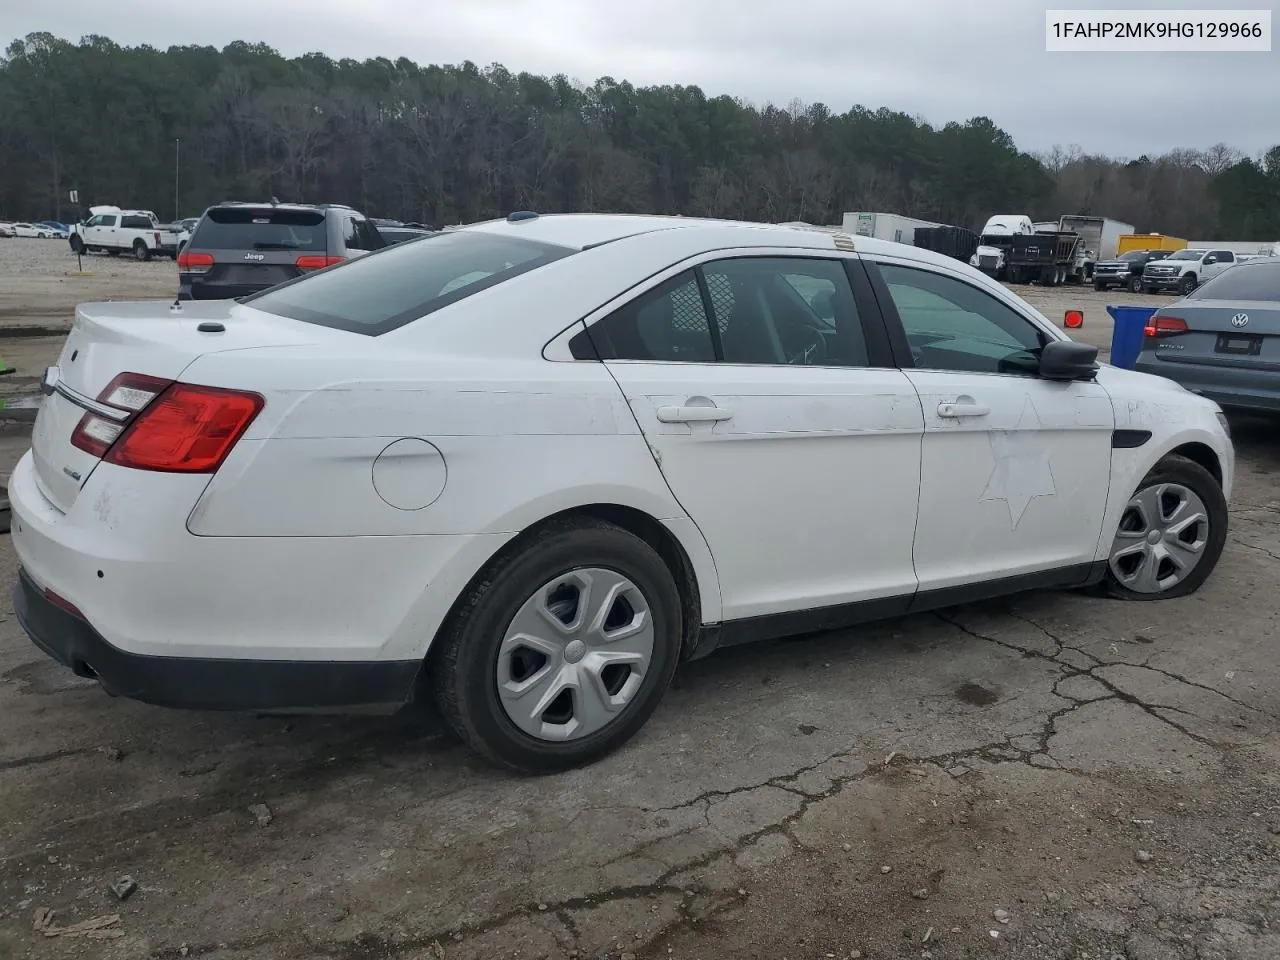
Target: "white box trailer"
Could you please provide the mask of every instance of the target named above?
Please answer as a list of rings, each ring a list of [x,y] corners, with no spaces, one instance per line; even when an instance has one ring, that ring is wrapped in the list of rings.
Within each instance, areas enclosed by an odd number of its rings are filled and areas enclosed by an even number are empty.
[[[1081,236],[1085,250],[1091,255],[1089,273],[1091,277],[1093,263],[1102,260],[1110,260],[1117,257],[1120,235],[1135,233],[1134,225],[1105,217],[1067,215],[1059,219],[1060,230],[1074,232]]]
[[[895,214],[879,212],[846,212],[843,216],[842,228],[847,233],[860,236],[867,236],[914,246],[914,234],[916,229],[946,226],[942,224]]]

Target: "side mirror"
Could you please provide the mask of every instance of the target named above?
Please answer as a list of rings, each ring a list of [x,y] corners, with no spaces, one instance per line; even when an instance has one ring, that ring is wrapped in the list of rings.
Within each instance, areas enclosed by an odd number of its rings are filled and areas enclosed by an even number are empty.
[[[1051,341],[1041,349],[1039,367],[1039,376],[1045,379],[1057,381],[1071,381],[1094,380],[1099,368],[1097,361],[1098,348],[1092,345],[1070,341]]]

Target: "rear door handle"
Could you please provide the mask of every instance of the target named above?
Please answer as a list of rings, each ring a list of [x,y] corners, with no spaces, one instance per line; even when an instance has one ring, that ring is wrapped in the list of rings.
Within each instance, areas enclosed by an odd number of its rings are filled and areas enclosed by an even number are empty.
[[[966,401],[947,402],[941,403],[938,408],[938,416],[944,418],[980,417],[988,415],[990,411],[988,406],[965,400]]]
[[[724,421],[732,418],[732,411],[714,406],[685,405],[687,406],[664,406],[657,409],[656,414],[658,421],[665,423],[683,423]]]

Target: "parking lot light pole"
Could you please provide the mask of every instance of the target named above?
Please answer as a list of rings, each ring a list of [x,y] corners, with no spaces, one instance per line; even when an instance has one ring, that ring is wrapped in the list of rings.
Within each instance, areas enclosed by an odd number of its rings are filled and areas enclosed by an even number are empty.
[[[174,223],[180,218],[179,204],[179,166],[180,138],[175,138],[175,177],[174,190],[175,210]]]

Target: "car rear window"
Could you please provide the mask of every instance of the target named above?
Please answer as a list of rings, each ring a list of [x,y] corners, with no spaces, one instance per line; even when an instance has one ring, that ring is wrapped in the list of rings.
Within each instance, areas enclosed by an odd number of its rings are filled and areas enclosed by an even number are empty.
[[[1207,300],[1280,301],[1280,262],[1267,263],[1244,263],[1231,267],[1198,287],[1189,295],[1190,299]]]
[[[270,208],[215,208],[208,211],[191,239],[191,249],[226,250],[285,250],[324,251],[328,245],[323,211],[274,209]]]
[[[373,336],[391,331],[462,299],[571,254],[570,248],[476,231],[450,231],[421,242],[398,244],[250,296],[243,301],[265,312],[323,326]]]

